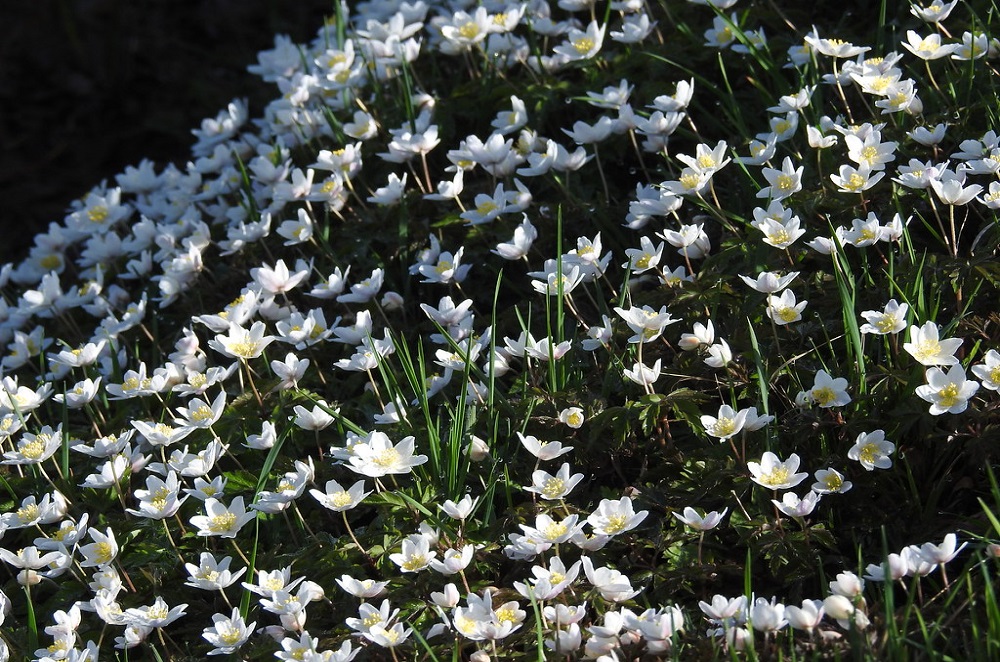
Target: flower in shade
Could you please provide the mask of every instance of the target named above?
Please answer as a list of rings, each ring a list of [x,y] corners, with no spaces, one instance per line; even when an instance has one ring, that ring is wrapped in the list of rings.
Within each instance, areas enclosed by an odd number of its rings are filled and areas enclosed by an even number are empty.
[[[673,512],[673,516],[691,528],[700,531],[704,531],[713,529],[719,525],[727,513],[729,508],[724,508],[722,512],[715,511],[711,511],[702,516],[692,507],[688,506],[684,508],[683,514],[677,512]]]

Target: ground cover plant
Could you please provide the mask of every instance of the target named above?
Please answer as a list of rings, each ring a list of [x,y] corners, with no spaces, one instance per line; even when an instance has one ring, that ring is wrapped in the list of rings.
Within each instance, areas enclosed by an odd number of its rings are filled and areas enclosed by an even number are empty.
[[[274,87],[274,102],[255,110],[239,99],[199,125],[188,164],[140,163],[93,189],[36,240],[28,258],[3,266],[0,509],[2,651],[12,659],[423,659],[986,659],[1000,655],[996,577],[1000,536],[997,438],[1000,149],[997,127],[997,6],[988,3],[882,6],[869,13],[807,11],[778,2],[560,2],[361,3],[337,7],[307,45],[279,36],[249,69]]]

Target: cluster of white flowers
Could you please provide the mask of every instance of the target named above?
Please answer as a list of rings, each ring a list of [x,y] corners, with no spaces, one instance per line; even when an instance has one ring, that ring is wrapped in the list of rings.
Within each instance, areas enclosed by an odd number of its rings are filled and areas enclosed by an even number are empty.
[[[567,120],[555,138],[538,132],[539,109],[512,95],[478,136],[442,130],[444,100],[412,87],[425,53],[543,78],[580,65],[613,48],[633,48],[650,41],[658,26],[644,2],[615,2],[601,23],[590,1],[521,3],[361,3],[302,46],[280,36],[250,69],[281,91],[256,120],[239,99],[196,129],[191,162],[158,170],[147,160],[93,189],[36,240],[27,260],[0,268],[0,344],[0,440],[7,469],[52,485],[48,472],[121,502],[123,513],[166,531],[187,532],[208,545],[246,540],[248,530],[298,516],[306,504],[342,523],[351,540],[342,551],[375,564],[353,530],[348,510],[413,500],[392,492],[441,472],[441,438],[408,431],[449,419],[456,425],[451,451],[483,484],[484,494],[441,493],[442,522],[422,504],[410,512],[426,520],[381,545],[382,572],[460,577],[423,597],[437,619],[421,639],[449,633],[474,643],[477,660],[525,625],[530,605],[538,605],[537,631],[547,651],[609,661],[631,653],[665,654],[685,627],[685,614],[675,603],[638,611],[627,604],[643,592],[619,552],[650,517],[637,488],[577,506],[568,499],[586,477],[565,460],[553,474],[540,466],[574,449],[520,430],[515,434],[535,465],[504,542],[474,540],[469,520],[494,493],[496,475],[474,473],[498,450],[463,427],[461,415],[541,384],[553,389],[570,362],[602,366],[624,392],[652,398],[670,373],[667,356],[694,357],[713,384],[746,367],[757,350],[725,340],[745,337],[747,321],[705,312],[679,335],[665,295],[645,304],[644,293],[698,290],[720,248],[741,242],[760,250],[756,276],[739,276],[776,342],[815,322],[803,298],[822,280],[783,269],[796,250],[836,274],[848,260],[844,246],[901,254],[911,219],[867,209],[869,196],[885,192],[930,202],[942,241],[952,255],[987,250],[955,223],[955,207],[1000,208],[1000,137],[992,130],[962,143],[945,161],[936,146],[960,127],[915,126],[907,138],[933,152],[933,159],[894,166],[902,147],[891,133],[921,117],[920,82],[904,76],[904,52],[865,57],[870,49],[810,34],[787,54],[791,69],[827,57],[835,66],[820,78],[843,108],[811,125],[812,84],[780,96],[761,132],[735,157],[726,140],[693,143],[693,153],[670,153],[671,137],[692,118],[695,79],[675,81],[672,94],[653,94],[625,79],[579,98],[590,119]],[[190,603],[170,607],[159,596],[134,596],[143,606],[122,607],[130,580],[118,558],[135,540],[120,520],[92,527],[86,503],[44,486],[0,516],[1,557],[27,590],[43,581],[80,581],[87,597],[52,615],[51,645],[34,653],[39,660],[98,660],[99,645],[76,636],[84,617],[114,630],[114,647],[133,648],[186,614]],[[415,626],[384,595],[390,582],[342,576],[339,591],[363,601],[342,624],[364,643],[325,650],[306,628],[308,608],[339,589],[281,570],[240,567],[214,547],[183,565],[187,588],[219,593],[232,612],[215,613],[202,632],[212,655],[236,653],[259,632],[274,638],[278,659],[349,661],[368,645],[394,649],[409,642]],[[930,403],[929,414],[962,414],[984,393],[1000,390],[1000,355],[958,339],[938,308],[890,299],[881,310],[847,311],[861,340],[910,332],[903,349],[925,371],[925,383],[906,395]],[[822,498],[852,489],[850,463],[818,469],[805,497],[790,491],[807,479],[798,453],[763,452],[755,462],[737,447],[777,420],[763,392],[746,390],[757,403],[738,409],[737,396],[702,416],[694,434],[729,443],[747,479],[765,489],[777,512],[802,522]],[[663,163],[668,178],[653,182],[644,165],[621,221],[631,245],[619,251],[597,224],[559,222],[559,248],[538,256],[543,194],[574,176],[599,176],[609,202],[600,149],[617,141]],[[701,603],[713,635],[740,649],[756,631],[815,630],[826,615],[847,629],[868,627],[862,580],[845,571],[824,600],[805,600],[801,608],[747,595]],[[418,205],[449,222],[378,259],[374,248],[337,246],[336,228],[365,222],[369,204],[382,213]],[[863,386],[798,359],[779,357],[796,385],[808,372],[814,384],[788,399],[790,410],[842,416]],[[811,156],[839,148],[846,160],[818,186],[867,210],[850,227],[817,226],[806,211]],[[547,315],[502,328],[484,314],[491,299],[462,289],[498,273],[517,274]],[[870,581],[929,574],[964,548],[951,533],[942,544],[908,548],[867,570]],[[996,54],[997,40],[968,31],[954,44],[910,31],[900,46],[919,59],[975,60]],[[316,456],[291,457],[252,491],[232,485],[220,465],[250,457],[270,468],[289,437],[316,439]],[[704,36],[707,46],[750,56],[767,48],[766,34],[718,11]],[[861,433],[841,457],[871,471],[892,468],[895,445],[878,429]],[[747,221],[725,212],[715,184],[736,169],[736,163],[754,184]],[[509,587],[472,590],[478,561],[498,550],[519,566]],[[554,393],[554,417],[571,439],[593,412],[580,397]],[[673,516],[703,536],[720,525],[730,508],[701,514],[690,505]],[[225,589],[256,573],[256,583],[244,582],[263,625],[230,603]],[[407,117],[392,124],[375,103],[400,88]],[[845,89],[870,110],[893,123],[855,122]],[[410,326],[429,329],[429,363],[419,365]],[[214,289],[229,304],[187,315],[202,295]],[[943,22],[955,2],[913,12],[925,22]],[[803,126],[813,155],[790,147]],[[165,338],[173,351],[136,349]],[[253,426],[232,421],[256,405]],[[736,0],[693,2],[724,11]],[[375,402],[343,410],[330,400]],[[547,327],[549,308],[568,313]],[[0,624],[11,601],[0,591]],[[371,236],[396,230],[388,226],[362,230]],[[267,260],[244,266],[259,248]],[[511,588],[523,601],[499,597]]]

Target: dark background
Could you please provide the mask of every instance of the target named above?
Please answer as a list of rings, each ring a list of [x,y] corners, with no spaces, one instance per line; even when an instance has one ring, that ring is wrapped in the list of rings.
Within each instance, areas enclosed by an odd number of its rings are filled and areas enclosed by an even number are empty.
[[[68,204],[104,179],[113,182],[114,175],[148,157],[159,165],[187,162],[194,139],[190,131],[238,97],[249,97],[251,117],[261,116],[264,105],[277,94],[276,88],[245,71],[259,51],[273,47],[274,34],[289,34],[297,43],[311,40],[333,7],[332,0],[1,0],[0,5],[0,227],[0,264],[25,257],[35,234],[63,217]]]

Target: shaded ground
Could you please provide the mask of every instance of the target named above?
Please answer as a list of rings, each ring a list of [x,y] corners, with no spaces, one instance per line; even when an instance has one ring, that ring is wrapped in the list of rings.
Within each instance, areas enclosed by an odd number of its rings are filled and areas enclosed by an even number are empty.
[[[212,116],[235,97],[250,97],[251,114],[257,115],[274,92],[245,70],[260,50],[270,47],[276,33],[290,34],[295,40],[308,40],[332,7],[331,0],[169,0],[13,0],[0,3],[0,25],[5,27],[0,44],[0,224],[0,264],[25,255],[35,233],[61,219],[69,201],[146,157],[160,164],[187,160],[193,137],[190,132],[205,117]]]

